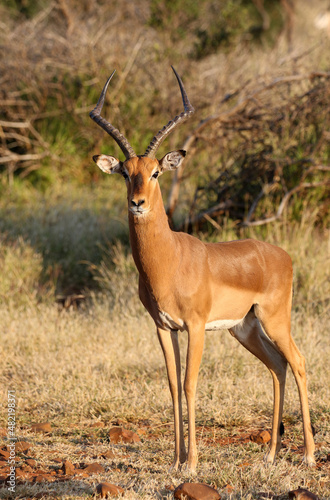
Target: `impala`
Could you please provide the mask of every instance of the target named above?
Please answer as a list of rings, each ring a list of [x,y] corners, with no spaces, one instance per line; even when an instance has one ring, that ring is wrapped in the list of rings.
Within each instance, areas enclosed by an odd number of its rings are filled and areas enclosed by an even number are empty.
[[[187,460],[187,468],[193,472],[197,463],[197,453],[195,433],[195,398],[198,374],[202,356],[205,330],[227,329],[241,344],[265,364],[273,378],[274,399],[271,442],[265,461],[273,463],[281,444],[280,430],[284,398],[287,362],[291,367],[298,387],[302,413],[305,448],[304,460],[310,465],[314,464],[314,442],[308,404],[304,358],[300,353],[290,334],[290,323],[292,292],[292,264],[289,255],[283,250],[270,244],[250,239],[238,241],[215,243],[205,243],[186,233],[174,232],[170,229],[161,194],[158,178],[166,171],[177,169],[184,160],[185,150],[170,151],[160,160],[155,158],[157,150],[169,133],[191,116],[194,111],[181,80],[173,67],[181,92],[184,110],[156,134],[143,155],[137,155],[124,136],[100,115],[108,86],[114,71],[106,83],[96,107],[90,114],[91,118],[117,142],[127,160],[121,161],[114,157],[100,154],[92,158],[104,173],[122,175],[126,181],[130,240],[134,260],[139,273],[139,298],[155,322],[159,340],[164,354],[174,413],[175,445],[174,461],[172,467],[176,469]],[[188,331],[188,343],[184,389],[187,403],[188,419],[188,456],[185,448],[182,413],[182,395],[178,331]]]

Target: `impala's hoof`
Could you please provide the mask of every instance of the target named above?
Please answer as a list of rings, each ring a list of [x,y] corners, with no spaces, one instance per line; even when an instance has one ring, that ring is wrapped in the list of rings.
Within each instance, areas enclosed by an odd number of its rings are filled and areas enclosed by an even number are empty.
[[[268,452],[264,455],[263,459],[264,463],[269,466],[274,464],[275,462],[275,455],[274,455],[269,452]]]
[[[314,456],[307,456],[305,455],[303,459],[303,463],[305,463],[308,467],[312,467],[310,468],[316,467],[316,462]]]

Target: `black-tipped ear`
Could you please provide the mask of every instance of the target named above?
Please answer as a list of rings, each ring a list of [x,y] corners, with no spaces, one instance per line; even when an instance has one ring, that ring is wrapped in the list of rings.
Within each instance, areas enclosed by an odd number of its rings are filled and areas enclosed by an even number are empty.
[[[96,155],[92,157],[94,161],[102,171],[108,174],[119,173],[121,173],[122,162],[119,161],[119,160],[112,156],[104,155]]]
[[[162,171],[173,170],[177,169],[182,163],[186,155],[186,151],[184,150],[178,150],[166,154],[159,162]]]

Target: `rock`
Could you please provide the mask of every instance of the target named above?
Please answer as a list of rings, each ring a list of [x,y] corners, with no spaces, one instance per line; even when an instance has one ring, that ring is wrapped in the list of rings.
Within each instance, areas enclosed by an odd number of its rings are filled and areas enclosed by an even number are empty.
[[[107,498],[112,496],[116,496],[123,495],[124,493],[124,489],[120,487],[107,482],[103,482],[103,483],[98,484],[96,488],[96,492],[102,497],[100,498]]]
[[[182,499],[186,498],[188,500],[219,500],[221,497],[217,491],[213,488],[207,485],[200,483],[182,483],[175,489],[174,494],[175,499]]]
[[[4,449],[0,449],[0,457],[4,458],[7,462],[8,461],[10,454],[10,452]]]
[[[113,451],[109,450],[107,451],[106,452],[101,454],[101,457],[105,459],[112,459],[116,457],[116,456]]]
[[[257,434],[253,434],[250,436],[250,440],[259,444],[264,444],[268,443],[271,439],[271,437],[270,433],[266,430],[261,430],[263,431],[259,431]]]
[[[42,423],[38,423],[31,425],[30,431],[31,430],[32,432],[48,434],[52,432],[52,428],[50,423],[49,422],[46,422]]]
[[[25,453],[30,449],[32,445],[29,443],[25,441],[17,441],[16,444],[16,451],[18,452]]]
[[[62,469],[65,475],[73,475],[75,472],[75,468],[73,464],[69,461],[68,462],[67,460],[63,462]]]
[[[48,482],[53,482],[55,479],[53,475],[45,473],[41,474],[37,474],[33,479],[33,482],[37,483]]]
[[[91,474],[104,473],[105,471],[104,467],[100,464],[96,462],[91,464],[90,464],[84,469],[83,469],[85,473]]]
[[[25,463],[31,467],[36,467],[37,463],[36,460],[35,460],[31,458],[30,459],[26,459],[25,462]]]
[[[51,498],[56,498],[57,496],[57,492],[56,494],[55,490],[49,490],[45,492],[41,492],[34,494],[34,498],[36,499]]]
[[[303,488],[298,488],[298,489],[290,491],[288,494],[289,495],[289,499],[304,500],[319,500],[319,497],[316,495]]]
[[[234,487],[232,485],[228,484],[222,489],[223,493],[224,491],[227,495],[233,493],[234,489]]]
[[[140,442],[140,440],[139,436],[132,431],[125,429],[121,427],[114,427],[110,429],[109,434],[110,441],[113,443],[123,442],[126,443],[135,443]]]
[[[105,423],[100,421],[95,421],[97,422],[92,423],[90,427],[93,428],[103,428],[105,427]]]

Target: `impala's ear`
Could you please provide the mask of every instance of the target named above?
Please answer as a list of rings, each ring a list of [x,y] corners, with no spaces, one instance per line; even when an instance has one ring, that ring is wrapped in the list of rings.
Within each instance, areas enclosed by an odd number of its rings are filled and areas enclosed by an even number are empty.
[[[186,151],[182,150],[176,150],[178,151],[173,151],[165,155],[159,162],[162,171],[173,170],[177,169],[182,163],[186,155]]]
[[[94,161],[102,171],[108,174],[119,173],[121,173],[122,162],[119,161],[119,160],[112,156],[104,155],[96,155],[92,157]]]

